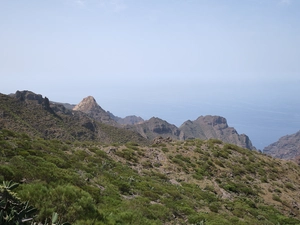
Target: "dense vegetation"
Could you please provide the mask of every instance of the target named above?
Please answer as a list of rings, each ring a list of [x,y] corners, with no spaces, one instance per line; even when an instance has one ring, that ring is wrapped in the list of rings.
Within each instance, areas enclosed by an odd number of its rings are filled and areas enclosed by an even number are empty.
[[[53,140],[46,140],[39,138],[33,138],[21,133],[17,133],[7,130],[0,130],[0,182],[6,180],[21,183],[15,190],[22,201],[27,201],[38,210],[35,221],[42,221],[49,220],[54,212],[57,212],[60,221],[67,221],[75,225],[102,224],[208,224],[300,224],[299,206],[298,208],[300,185],[299,177],[300,169],[296,164],[275,159],[266,156],[258,152],[248,150],[216,140],[203,141],[195,139],[183,142],[161,140],[150,146],[142,146],[132,142],[124,144],[113,144],[109,145],[96,142],[86,142]]]

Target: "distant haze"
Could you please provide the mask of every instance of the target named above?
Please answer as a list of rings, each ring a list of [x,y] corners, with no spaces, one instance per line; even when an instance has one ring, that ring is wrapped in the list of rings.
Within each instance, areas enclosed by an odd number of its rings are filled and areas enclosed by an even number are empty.
[[[227,119],[229,126],[235,127],[238,132],[247,134],[255,146],[260,149],[278,140],[281,136],[294,133],[300,130],[300,105],[299,101],[300,83],[300,0],[210,0],[155,0],[149,1],[127,0],[57,0],[47,1],[31,0],[27,1],[5,0],[0,2],[0,92],[6,94],[12,93],[18,90],[29,90],[43,95],[54,101],[77,104],[85,97],[90,95],[94,97],[102,108],[111,112],[117,116],[137,115],[145,119],[155,116],[179,126],[188,119],[194,120],[201,115],[220,115]]]

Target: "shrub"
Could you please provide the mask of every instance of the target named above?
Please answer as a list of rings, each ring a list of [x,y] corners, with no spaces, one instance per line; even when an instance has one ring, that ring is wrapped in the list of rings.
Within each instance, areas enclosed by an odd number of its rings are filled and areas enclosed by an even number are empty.
[[[0,186],[0,224],[7,225],[13,225],[17,224],[21,225],[22,224],[26,224],[33,220],[33,217],[36,211],[32,206],[29,206],[28,202],[21,202],[17,196],[13,191],[14,189],[18,187],[19,184],[11,182],[12,181],[8,182],[3,181],[3,185]]]
[[[272,197],[273,200],[276,201],[281,202],[282,201],[278,195],[273,194]]]
[[[295,190],[295,188],[293,184],[291,183],[287,183],[286,182],[285,187],[291,190]]]
[[[218,212],[220,208],[220,203],[216,202],[211,202],[213,203],[209,204],[209,207],[210,211],[217,213],[218,213]]]

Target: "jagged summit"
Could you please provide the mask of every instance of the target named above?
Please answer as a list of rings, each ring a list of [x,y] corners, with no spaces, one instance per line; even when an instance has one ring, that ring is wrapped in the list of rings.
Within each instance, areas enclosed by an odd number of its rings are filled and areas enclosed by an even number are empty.
[[[117,123],[110,117],[109,113],[100,107],[94,98],[95,97],[89,96],[87,97],[86,97],[78,104],[72,109],[75,111],[80,111],[85,113],[94,119],[101,122],[108,124],[117,126]]]
[[[97,103],[95,99],[93,98],[95,97],[89,96],[85,98],[82,101],[74,107],[73,110],[78,111],[84,112],[87,113],[93,110],[102,109],[104,111]]]
[[[15,94],[10,94],[9,96],[13,97],[19,100],[20,101],[30,103],[30,102],[34,102],[43,106],[43,108],[50,112],[50,113],[54,113],[51,107],[50,108],[50,103],[48,98],[46,97],[42,98],[44,97],[40,94],[37,94],[31,91],[26,90],[22,91],[17,90]]]
[[[194,122],[189,120],[183,123],[179,128],[181,132],[180,137],[181,140],[184,140],[192,138],[209,139],[213,138],[221,140],[225,142],[232,143],[245,148],[251,149],[255,149],[247,135],[243,134],[240,135],[233,127],[228,126],[226,118],[219,116],[206,115],[208,116],[202,116],[198,117]]]

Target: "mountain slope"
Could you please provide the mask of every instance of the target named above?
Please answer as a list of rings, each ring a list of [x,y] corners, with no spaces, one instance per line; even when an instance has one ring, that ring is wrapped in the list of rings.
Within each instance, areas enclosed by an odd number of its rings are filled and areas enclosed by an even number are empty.
[[[280,138],[277,142],[273,143],[268,146],[264,148],[263,152],[274,157],[282,159],[294,159],[300,156],[300,130],[296,133],[291,135],[287,135]]]
[[[150,146],[141,146],[133,142],[124,144],[105,145],[98,142],[67,142],[29,137],[25,134],[21,134],[6,130],[0,130],[0,182],[4,179],[22,183],[18,189],[18,193],[22,200],[30,200],[30,204],[40,209],[37,219],[43,222],[54,210],[59,214],[62,221],[68,221],[74,224],[130,224],[137,225],[141,224],[166,225],[176,224],[233,225],[264,224],[268,225],[283,224],[295,225],[300,223],[299,197],[300,185],[300,167],[292,162],[272,158],[258,152],[249,150],[230,144],[225,144],[218,140],[213,139],[206,141],[196,139],[185,141],[173,141],[160,139],[161,142]]]
[[[63,105],[55,104],[50,105],[48,98],[44,98],[40,95],[29,91],[17,91],[16,94],[11,96],[0,94],[0,129],[6,128],[15,131],[26,133],[31,136],[38,136],[44,138],[54,138],[64,140],[96,140],[104,142],[126,142],[132,140],[134,140],[140,143],[147,143],[147,141],[139,135],[139,134],[98,122],[92,119],[84,113],[77,111],[73,111],[66,109]]]

